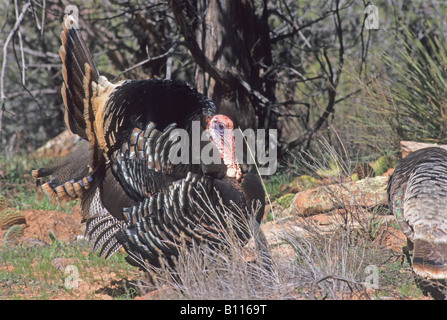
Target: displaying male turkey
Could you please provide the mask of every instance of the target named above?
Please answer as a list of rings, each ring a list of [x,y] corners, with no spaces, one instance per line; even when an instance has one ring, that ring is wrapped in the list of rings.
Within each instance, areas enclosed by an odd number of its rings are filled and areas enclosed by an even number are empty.
[[[217,247],[221,240],[220,233],[227,228],[228,219],[230,215],[236,223],[235,229],[240,241],[248,241],[249,233],[243,221],[254,220],[259,223],[263,216],[265,196],[263,186],[255,175],[248,173],[243,174],[235,159],[233,123],[228,117],[217,113],[215,104],[184,82],[156,79],[123,81],[113,84],[100,75],[81,35],[76,20],[69,14],[64,18],[60,53],[63,63],[62,72],[63,76],[62,95],[66,109],[65,120],[70,130],[84,139],[77,151],[67,157],[61,165],[32,171],[36,179],[52,175],[52,179],[42,185],[43,191],[50,196],[72,199],[80,197],[82,202],[83,218],[87,223],[87,233],[101,255],[108,258],[122,246],[129,255],[128,262],[143,267],[149,265],[160,266],[160,256],[170,261],[176,255],[179,243],[199,243]],[[211,146],[208,152],[217,151],[219,162],[193,161],[204,149]],[[178,162],[173,160],[185,146],[181,133],[187,133],[187,161]],[[209,132],[208,140],[194,141],[194,124],[202,132]],[[258,209],[255,217],[250,216],[257,205]]]
[[[388,184],[388,197],[389,205],[398,223],[409,241],[410,247],[413,246],[412,266],[415,273],[421,276],[433,279],[447,279],[447,151],[436,147],[430,147],[413,152],[399,162]]]

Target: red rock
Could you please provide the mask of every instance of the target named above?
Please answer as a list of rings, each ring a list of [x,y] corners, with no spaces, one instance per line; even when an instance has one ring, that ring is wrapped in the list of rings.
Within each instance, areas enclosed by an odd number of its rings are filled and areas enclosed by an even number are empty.
[[[309,215],[328,212],[335,209],[347,208],[355,206],[370,207],[387,204],[387,197],[386,192],[388,176],[379,176],[381,177],[368,178],[353,182],[349,182],[329,185],[308,190],[298,193],[293,200],[291,212],[299,215]]]

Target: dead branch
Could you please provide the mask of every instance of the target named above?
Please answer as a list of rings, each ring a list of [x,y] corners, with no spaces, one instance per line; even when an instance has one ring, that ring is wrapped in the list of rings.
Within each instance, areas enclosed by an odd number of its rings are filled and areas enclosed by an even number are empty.
[[[323,49],[323,55],[325,62],[321,61],[316,55],[317,60],[326,74],[328,94],[328,101],[325,110],[315,123],[307,132],[296,139],[284,145],[280,152],[281,155],[285,153],[288,149],[292,149],[307,141],[309,143],[311,138],[327,120],[330,114],[333,113],[336,103],[336,99],[337,88],[343,68],[344,60],[343,30],[341,24],[339,1],[336,1],[336,8],[334,12],[334,22],[336,29],[337,37],[339,45],[338,56],[338,66],[335,72],[334,72],[325,47]]]
[[[177,45],[177,43],[175,43],[169,50],[162,54],[154,57],[150,57],[150,56],[146,59],[138,63],[133,66],[126,69],[118,74],[112,81],[113,82],[117,80],[120,76],[134,69],[144,65],[144,64],[164,58],[171,55],[174,51]]]
[[[34,96],[43,95],[49,95],[58,94],[61,92],[60,91],[55,89],[51,89],[47,88],[48,89],[35,90],[31,90],[27,91],[27,90],[10,93],[6,95],[6,99],[10,100],[17,97],[25,95],[29,95],[30,93]]]
[[[19,28],[17,28],[17,31],[19,42],[21,61],[21,68],[18,62],[19,68],[22,70],[22,86],[25,86],[26,78],[26,72],[25,57],[23,49],[23,45],[22,36]],[[17,0],[14,1],[15,5],[15,9],[16,17],[17,19],[19,16],[18,10],[19,8],[17,1]],[[18,59],[16,59],[17,63],[18,61]]]
[[[4,91],[5,69],[6,71],[7,57],[8,53],[7,48],[13,37],[19,28],[21,23],[25,16],[26,12],[31,5],[31,3],[29,2],[24,5],[21,11],[20,15],[18,15],[16,22],[13,27],[6,40],[3,49],[3,57],[2,66],[0,74],[0,98],[1,102],[0,115],[0,137],[2,132],[2,120],[4,107],[6,96]]]

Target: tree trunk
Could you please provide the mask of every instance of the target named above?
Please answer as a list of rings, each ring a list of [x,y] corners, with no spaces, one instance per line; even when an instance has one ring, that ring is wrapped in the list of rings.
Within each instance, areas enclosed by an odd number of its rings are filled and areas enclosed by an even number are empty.
[[[268,128],[276,127],[276,121],[268,111],[275,98],[274,91],[275,83],[261,76],[272,63],[271,49],[270,47],[267,22],[264,16],[258,17],[255,12],[254,2],[250,0],[237,1],[231,0],[197,0],[194,8],[184,1],[172,0],[171,4],[175,15],[190,50],[199,67],[196,72],[196,85],[199,91],[207,95],[218,105],[220,112],[229,115],[242,129],[249,128]]]

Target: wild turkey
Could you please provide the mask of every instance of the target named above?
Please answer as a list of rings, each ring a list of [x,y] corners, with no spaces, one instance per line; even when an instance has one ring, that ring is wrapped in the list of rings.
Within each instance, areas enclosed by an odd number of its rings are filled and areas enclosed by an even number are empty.
[[[430,147],[413,152],[399,162],[388,184],[388,197],[389,205],[398,223],[409,241],[410,249],[413,245],[412,267],[416,274],[433,279],[447,279],[447,151],[436,147]]]
[[[52,175],[51,179],[42,185],[42,190],[50,196],[71,199],[81,197],[83,218],[87,223],[86,231],[94,245],[94,249],[107,259],[123,245],[129,256],[128,262],[143,267],[147,265],[160,266],[160,256],[169,262],[177,253],[177,245],[182,242],[189,245],[195,242],[218,247],[220,239],[218,235],[226,228],[229,214],[237,221],[235,231],[242,243],[248,240],[249,232],[242,224],[243,220],[256,220],[258,224],[263,216],[265,196],[263,186],[254,174],[242,172],[234,157],[233,122],[224,115],[217,114],[216,107],[213,102],[190,86],[182,82],[158,79],[123,81],[113,84],[99,74],[73,17],[69,15],[64,18],[60,53],[63,63],[63,77],[62,94],[66,109],[66,123],[70,130],[84,139],[77,151],[67,157],[61,165],[33,170],[33,176],[37,179]],[[176,164],[169,155],[178,154],[179,140],[173,139],[176,129],[184,129],[188,134],[189,147],[195,143],[192,133],[194,124],[198,125],[201,131],[209,132],[209,141],[200,141],[199,154],[209,143],[219,155],[221,161],[216,163],[193,162],[194,150],[189,149],[188,161]],[[256,205],[258,210],[255,218],[250,215]]]

